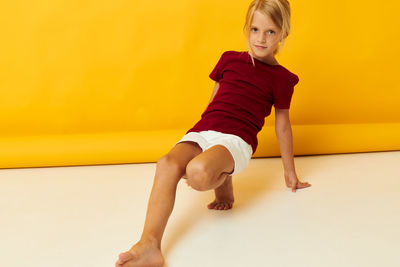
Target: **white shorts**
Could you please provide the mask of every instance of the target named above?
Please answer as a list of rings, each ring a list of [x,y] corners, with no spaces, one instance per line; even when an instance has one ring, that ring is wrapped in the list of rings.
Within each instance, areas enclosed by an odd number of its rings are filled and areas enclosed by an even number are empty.
[[[234,160],[234,169],[231,175],[238,174],[244,171],[247,167],[253,153],[251,145],[250,145],[238,136],[231,134],[222,133],[217,131],[209,130],[208,131],[194,132],[190,132],[183,136],[181,140],[176,143],[177,144],[183,141],[192,141],[197,143],[201,148],[204,151],[216,145],[221,145],[227,148],[231,154]]]

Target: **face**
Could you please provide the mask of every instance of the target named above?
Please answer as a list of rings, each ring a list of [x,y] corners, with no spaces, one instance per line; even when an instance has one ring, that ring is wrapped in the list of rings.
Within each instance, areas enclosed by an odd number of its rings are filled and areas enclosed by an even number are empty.
[[[278,46],[280,39],[281,30],[275,25],[270,17],[261,12],[257,10],[254,14],[252,22],[250,26],[250,34],[249,39],[251,48],[253,52],[254,57],[260,60],[269,64],[275,62],[275,59],[273,53]]]

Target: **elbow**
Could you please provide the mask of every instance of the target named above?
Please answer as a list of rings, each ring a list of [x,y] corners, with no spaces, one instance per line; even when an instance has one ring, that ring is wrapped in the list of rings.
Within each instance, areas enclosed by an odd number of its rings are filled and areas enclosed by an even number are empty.
[[[290,123],[286,123],[284,124],[279,124],[275,125],[275,131],[277,136],[284,135],[282,134],[290,133],[291,131],[291,127]]]

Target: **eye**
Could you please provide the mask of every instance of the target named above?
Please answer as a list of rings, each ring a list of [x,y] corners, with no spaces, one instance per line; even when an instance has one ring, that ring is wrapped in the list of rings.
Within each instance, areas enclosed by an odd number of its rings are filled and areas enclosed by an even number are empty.
[[[252,30],[257,31],[257,28],[253,27],[252,29],[251,27],[251,31],[254,31]]]
[[[271,34],[275,34],[276,33],[272,30],[267,31]]]

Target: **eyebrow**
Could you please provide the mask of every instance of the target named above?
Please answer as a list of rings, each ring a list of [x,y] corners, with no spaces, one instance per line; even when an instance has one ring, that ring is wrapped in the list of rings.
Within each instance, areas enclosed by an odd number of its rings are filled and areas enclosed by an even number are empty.
[[[268,26],[266,27],[272,29],[276,30],[278,29],[274,26]],[[250,27],[254,27],[259,28],[255,25],[251,25]]]

